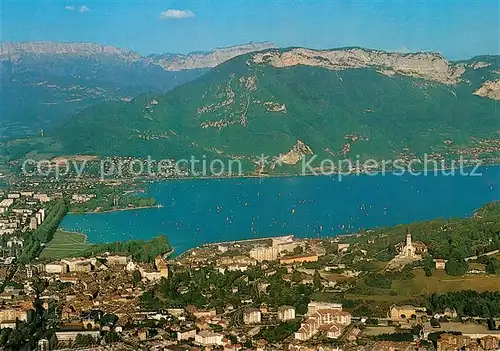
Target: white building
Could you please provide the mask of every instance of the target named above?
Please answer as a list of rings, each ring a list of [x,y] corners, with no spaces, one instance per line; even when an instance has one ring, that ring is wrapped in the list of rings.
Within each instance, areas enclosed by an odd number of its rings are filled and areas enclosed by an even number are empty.
[[[88,258],[90,259],[85,258],[83,259],[79,258],[76,258],[72,259],[64,259],[60,261],[68,266],[69,273],[70,272],[87,272],[91,271],[92,267],[96,262],[95,258]]]
[[[342,311],[342,304],[338,303],[320,302],[315,301],[311,301],[308,305],[308,309],[307,314],[309,316],[320,310],[328,309],[332,309],[340,311]]]
[[[14,200],[12,199],[5,199],[1,201],[0,202],[0,214],[7,212],[8,208],[13,204]]]
[[[204,330],[195,335],[195,343],[199,345],[205,346],[209,346],[214,345],[222,346],[223,335],[208,330]]]
[[[35,217],[37,221],[37,225],[40,225],[42,222],[42,214],[40,212],[36,212],[38,213],[35,213]]]
[[[195,339],[196,337],[196,329],[192,329],[190,330],[182,331],[178,331],[177,334],[177,340],[179,341],[184,340]]]
[[[45,219],[45,210],[46,209],[42,208],[38,210],[38,214],[39,212],[41,216],[41,219],[42,223]]]
[[[56,274],[67,273],[68,271],[68,267],[66,264],[59,262],[53,262],[55,263],[50,263],[45,265],[45,272],[51,274]]]
[[[50,197],[47,196],[47,194],[40,193],[42,194],[34,194],[33,198],[40,201],[40,202],[45,203],[43,202],[48,202],[50,201]]]
[[[14,237],[11,238],[11,239],[7,241],[7,248],[18,247],[23,247],[23,242],[24,242],[22,238]]]
[[[295,339],[304,341],[308,340],[321,330],[327,333],[327,337],[332,338],[337,338],[341,335],[344,328],[351,323],[351,316],[348,312],[336,309],[321,309],[311,314],[301,326],[298,331],[294,335]]]
[[[132,256],[130,255],[126,256],[120,255],[108,255],[106,258],[108,263],[111,265],[126,265],[132,260]]]
[[[69,331],[55,332],[56,337],[59,342],[72,342],[76,340],[77,335],[90,336],[96,340],[99,340],[100,336],[100,331],[90,331],[83,330],[79,331]]]
[[[295,319],[295,307],[291,306],[280,306],[278,309],[278,319],[281,321],[286,321]]]
[[[243,317],[244,324],[259,324],[261,321],[261,311],[258,309],[249,309],[244,312]]]
[[[34,230],[36,230],[38,227],[38,222],[36,217],[32,217],[30,220],[29,229]]]
[[[252,249],[249,253],[250,257],[258,261],[258,262],[265,261],[270,261],[277,260],[279,254],[279,250],[278,247],[273,247],[275,246],[270,247],[260,246]]]

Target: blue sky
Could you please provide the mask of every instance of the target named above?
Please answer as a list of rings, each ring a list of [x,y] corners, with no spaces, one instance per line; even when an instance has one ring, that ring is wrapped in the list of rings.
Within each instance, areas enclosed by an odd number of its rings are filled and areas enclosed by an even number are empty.
[[[452,59],[468,58],[480,54],[499,54],[500,9],[499,0],[478,0],[474,1],[458,0],[405,0],[367,0],[361,1],[339,0],[279,0],[226,0],[222,1],[198,0],[169,1],[137,0],[3,0],[1,7],[2,25],[0,33],[3,41],[47,40],[52,41],[83,41],[114,45],[134,50],[146,55],[150,53],[175,52],[183,53],[253,41],[271,41],[280,46],[303,46],[315,48],[330,48],[346,46],[360,46],[379,49],[405,51],[437,51]]]

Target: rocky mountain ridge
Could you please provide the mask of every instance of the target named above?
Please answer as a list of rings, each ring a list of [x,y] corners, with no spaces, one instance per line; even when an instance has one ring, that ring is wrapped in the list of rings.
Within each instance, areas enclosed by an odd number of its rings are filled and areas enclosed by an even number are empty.
[[[336,71],[350,69],[373,67],[379,68],[379,73],[390,75],[398,74],[427,79],[445,84],[455,84],[459,82],[461,76],[465,71],[464,65],[451,63],[439,54],[423,52],[406,54],[358,48],[351,48],[327,50],[316,50],[304,48],[293,48],[287,51],[273,50],[255,53],[252,58],[253,63],[270,65],[277,68],[290,67],[299,65],[320,67]]]
[[[177,71],[193,69],[201,69],[212,68],[230,59],[240,55],[277,47],[269,42],[253,42],[229,47],[219,48],[206,52],[194,52],[187,54],[177,54],[173,53],[159,54],[153,54],[145,57],[138,53],[128,49],[124,49],[109,45],[103,45],[92,43],[36,42],[33,42],[6,42],[0,43],[0,60],[17,60],[25,56],[32,55],[72,55],[76,56],[89,57],[97,55],[110,55],[129,62],[139,62],[145,65],[157,65],[167,71]]]
[[[273,48],[277,48],[277,46],[269,42],[250,42],[250,43],[228,47],[218,48],[208,52],[195,52],[187,54],[172,54],[150,55],[146,58],[146,62],[158,65],[168,71],[176,71],[189,69],[212,68],[228,60],[241,55]]]
[[[3,58],[11,58],[18,55],[29,54],[69,54],[86,55],[99,54],[122,55],[129,55],[140,57],[140,55],[131,50],[118,48],[114,46],[96,44],[94,43],[77,43],[34,41],[29,42],[4,42],[0,43],[0,56]]]

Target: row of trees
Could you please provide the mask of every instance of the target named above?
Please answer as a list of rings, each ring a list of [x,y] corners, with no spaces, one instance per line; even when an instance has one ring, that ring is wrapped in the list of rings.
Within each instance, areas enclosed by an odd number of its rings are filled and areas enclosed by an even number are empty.
[[[427,309],[433,313],[437,312],[442,313],[445,308],[455,308],[459,316],[464,316],[488,318],[496,318],[500,317],[500,291],[479,293],[476,291],[469,290],[465,291],[456,291],[439,294],[433,294],[427,298]]]
[[[46,243],[52,239],[62,220],[67,213],[68,209],[68,202],[64,199],[59,199],[50,204],[46,210],[48,212],[45,219],[39,227],[34,231],[28,234],[25,238],[23,251],[21,257],[18,258],[22,263],[26,263],[32,260],[38,256],[40,252],[42,243]]]
[[[132,255],[134,261],[143,262],[152,262],[156,256],[172,251],[167,236],[161,235],[148,241],[140,240],[134,240],[119,242],[96,244],[92,246],[89,250],[83,253],[78,253],[79,256],[88,257],[103,252],[109,252],[113,254],[128,254]]]

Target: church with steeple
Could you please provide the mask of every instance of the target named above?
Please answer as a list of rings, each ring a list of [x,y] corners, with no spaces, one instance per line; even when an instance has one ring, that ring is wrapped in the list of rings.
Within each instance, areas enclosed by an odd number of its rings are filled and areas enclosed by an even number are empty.
[[[428,251],[427,246],[423,242],[419,241],[413,241],[409,228],[407,228],[406,233],[406,241],[397,245],[399,256],[411,258],[421,258]]]

